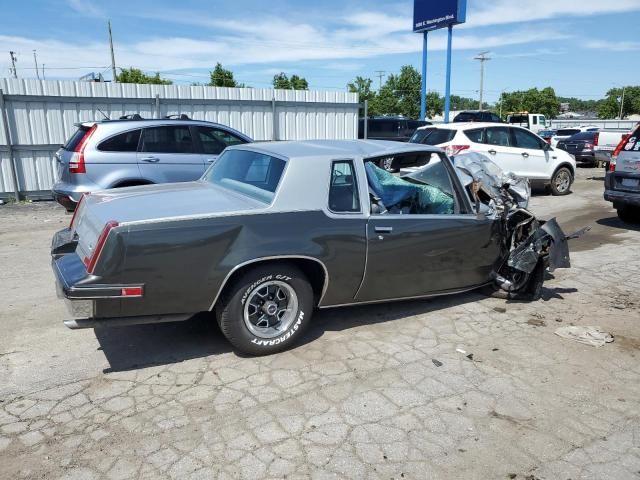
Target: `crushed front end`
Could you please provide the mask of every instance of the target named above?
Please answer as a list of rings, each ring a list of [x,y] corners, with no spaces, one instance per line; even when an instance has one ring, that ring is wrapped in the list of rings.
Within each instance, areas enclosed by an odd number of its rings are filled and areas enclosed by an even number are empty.
[[[502,233],[503,256],[494,269],[494,278],[496,286],[507,293],[510,298],[521,298],[538,299],[541,295],[545,271],[552,271],[558,268],[570,268],[570,258],[567,237],[554,218],[547,221],[539,220],[527,209],[531,190],[528,180],[503,171],[487,157],[477,152],[455,156],[454,163],[462,181],[476,205],[476,212],[480,215],[495,218]]]

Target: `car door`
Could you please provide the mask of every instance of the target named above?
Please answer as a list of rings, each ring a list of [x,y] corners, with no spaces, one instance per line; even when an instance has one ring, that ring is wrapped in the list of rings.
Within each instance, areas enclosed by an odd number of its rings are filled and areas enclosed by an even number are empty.
[[[173,124],[148,127],[143,130],[140,147],[137,157],[138,164],[142,177],[155,183],[160,183],[194,181],[201,177],[205,169],[205,163],[201,154],[197,151],[192,133],[188,124],[178,125]]]
[[[519,176],[524,176],[522,152],[512,146],[512,142],[511,127],[503,126],[498,126],[494,127],[488,127],[485,129],[484,140],[486,151],[491,159],[493,161],[504,170],[512,172]]]
[[[433,153],[428,165],[419,171],[420,178],[429,184],[409,182],[408,189],[418,188],[426,194],[422,199],[430,198],[437,199],[437,213],[423,213],[429,211],[428,202],[417,210],[394,213],[394,208],[383,210],[374,207],[370,216],[367,223],[367,259],[363,282],[356,296],[356,301],[363,302],[416,297],[460,290],[488,282],[494,265],[500,254],[499,237],[495,235],[493,220],[478,216],[473,213],[448,160]],[[386,183],[392,183],[395,195],[402,186],[388,177],[383,177],[383,181],[378,182],[383,190]],[[376,198],[373,186],[375,181],[369,180],[370,192]],[[367,175],[371,179],[371,167],[367,167]],[[390,175],[385,172],[376,175]]]
[[[550,170],[550,155],[545,146],[546,142],[537,136],[525,129],[516,127],[509,127],[512,134],[512,143],[514,147],[520,155],[520,162],[521,166],[517,175],[532,179],[550,179],[552,172]]]
[[[246,141],[238,136],[222,128],[197,125],[192,127],[199,151],[206,168],[217,160],[218,155],[228,146],[246,143]]]

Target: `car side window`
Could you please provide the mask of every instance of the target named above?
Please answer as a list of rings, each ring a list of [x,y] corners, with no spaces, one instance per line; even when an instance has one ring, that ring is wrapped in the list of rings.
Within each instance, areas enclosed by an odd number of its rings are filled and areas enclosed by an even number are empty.
[[[373,215],[449,215],[454,214],[458,211],[455,192],[450,173],[444,163],[446,160],[438,154],[431,153],[425,166],[405,176],[398,177],[376,166],[374,161],[366,161],[365,166],[371,200],[371,211]]]
[[[139,129],[134,130],[122,133],[109,138],[100,143],[97,148],[101,151],[116,152],[137,152],[141,130]]]
[[[246,143],[245,141],[229,132],[217,128],[200,126],[196,126],[195,129],[201,144],[203,153],[216,155],[219,154],[228,146]]]
[[[525,130],[518,128],[513,128],[514,146],[518,148],[529,149],[535,149],[539,150],[543,149],[543,145],[539,138],[533,134]]]
[[[341,160],[332,162],[332,167],[329,192],[329,208],[332,212],[339,213],[359,213],[361,210],[356,177],[352,160]]]
[[[189,127],[180,125],[181,126],[164,126],[145,128],[143,132],[142,147],[140,151],[150,153],[194,153],[193,141]]]
[[[471,142],[476,143],[484,143],[484,138],[483,140],[484,134],[484,129],[480,128],[476,129],[473,129],[464,131],[464,133]]]
[[[485,144],[499,146],[503,146],[507,147],[511,146],[511,142],[509,129],[505,127],[492,127],[486,129],[485,136]]]
[[[491,113],[491,117],[490,117],[492,122],[500,122],[502,121],[500,117],[493,113]]]

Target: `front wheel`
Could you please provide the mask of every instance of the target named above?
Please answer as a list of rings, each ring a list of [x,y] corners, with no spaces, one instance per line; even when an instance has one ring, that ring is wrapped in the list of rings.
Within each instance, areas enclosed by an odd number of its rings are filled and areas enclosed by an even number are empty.
[[[572,182],[572,175],[570,170],[566,167],[561,167],[554,173],[552,177],[550,186],[552,195],[556,196],[560,196],[567,195],[570,191],[571,186]]]
[[[313,290],[306,276],[298,269],[293,266],[282,263],[275,263],[253,268],[245,273],[232,284],[222,296],[217,312],[219,325],[224,335],[237,350],[250,355],[267,355],[285,350],[295,343],[309,323],[313,309]]]

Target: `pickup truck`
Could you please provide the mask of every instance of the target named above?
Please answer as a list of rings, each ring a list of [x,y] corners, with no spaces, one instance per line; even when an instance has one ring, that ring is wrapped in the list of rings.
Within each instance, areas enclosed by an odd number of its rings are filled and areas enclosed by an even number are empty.
[[[547,129],[546,117],[541,114],[534,114],[524,112],[526,113],[521,113],[511,114],[507,116],[507,123],[514,125],[520,126],[528,129],[537,134],[539,131]]]
[[[613,128],[609,129],[599,129],[594,139],[594,151],[599,167],[605,166],[607,170],[613,153],[617,146],[626,138],[630,135],[631,131],[628,129],[616,129]]]

